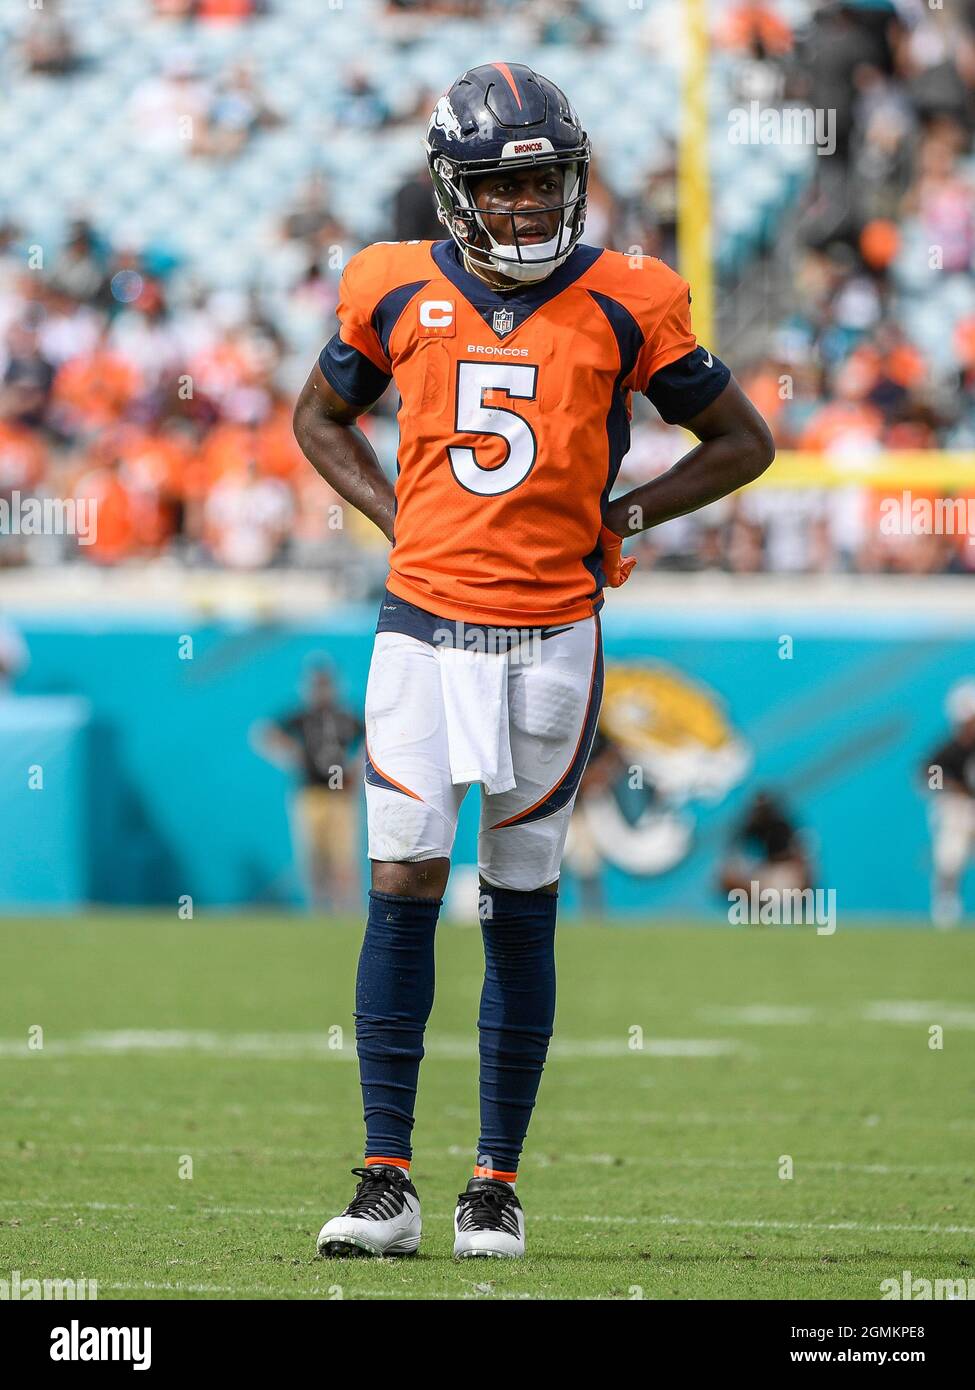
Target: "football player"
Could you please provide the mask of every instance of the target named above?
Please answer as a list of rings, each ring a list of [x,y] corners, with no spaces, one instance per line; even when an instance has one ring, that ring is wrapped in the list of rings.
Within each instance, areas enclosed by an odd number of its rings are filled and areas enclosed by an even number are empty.
[[[376,523],[392,545],[366,694],[366,791],[372,888],[356,983],[356,1035],[366,1126],[365,1156],[353,1202],[321,1229],[321,1254],[413,1254],[420,1239],[419,1200],[410,1178],[414,1106],[425,1026],[434,997],[434,940],[460,805],[471,784],[480,783],[480,916],[486,966],[478,1019],[481,1127],[473,1175],[455,1208],[455,1256],[523,1256],[525,1223],[515,1188],[518,1165],[553,1027],[555,999],[554,943],[560,861],[572,806],[596,727],[603,685],[599,615],[604,588],[622,585],[635,562],[621,556],[624,537],[705,505],[758,477],[774,457],[770,432],[722,362],[695,341],[687,282],[656,258],[626,256],[582,243],[591,142],[560,88],[522,64],[494,63],[468,70],[440,97],[429,125],[426,149],[445,239],[372,245],[349,260],[341,281],[338,330],[319,356],[295,407],[295,434],[309,461],[340,495]],[[686,425],[701,441],[666,474],[611,501],[620,462],[628,450],[631,393],[645,393],[665,420]],[[398,469],[393,487],[356,423],[393,381],[400,395]]]

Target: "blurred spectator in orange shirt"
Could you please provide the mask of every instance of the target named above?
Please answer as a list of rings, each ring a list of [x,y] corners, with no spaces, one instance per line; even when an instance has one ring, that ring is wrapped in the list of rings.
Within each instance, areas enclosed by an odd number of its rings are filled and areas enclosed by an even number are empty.
[[[785,402],[790,396],[783,391],[788,391],[791,375],[785,363],[769,358],[757,364],[755,368],[743,375],[741,383],[743,390],[765,419],[777,440],[781,442],[779,424]]]
[[[143,553],[159,553],[182,528],[184,478],[191,458],[191,450],[186,440],[173,428],[162,433],[128,427],[120,432],[115,450],[118,461],[118,476],[130,499],[134,540]]]
[[[771,6],[764,4],[746,4],[733,6],[718,19],[715,32],[716,41],[720,47],[740,53],[753,51],[757,41],[768,54],[783,55],[791,51],[793,44],[792,32],[787,22],[773,11]]]
[[[38,434],[17,421],[0,419],[0,494],[8,494],[15,490],[24,491],[36,489],[43,477],[47,460],[47,449]]]
[[[134,511],[129,494],[112,467],[97,467],[84,472],[78,479],[74,489],[74,496],[77,500],[84,499],[93,505],[95,521],[92,542],[86,546],[86,557],[99,564],[115,564],[131,556],[137,548]]]
[[[883,426],[883,417],[879,410],[862,401],[841,399],[825,404],[819,408],[800,437],[799,448],[816,452],[845,451],[866,445],[872,453],[878,444]]]
[[[239,21],[252,17],[256,10],[255,0],[196,0],[195,18],[206,21]]]
[[[53,389],[52,410],[58,427],[70,436],[87,433],[120,421],[140,388],[139,374],[132,363],[111,349],[106,331],[92,353],[69,360],[58,370]]]

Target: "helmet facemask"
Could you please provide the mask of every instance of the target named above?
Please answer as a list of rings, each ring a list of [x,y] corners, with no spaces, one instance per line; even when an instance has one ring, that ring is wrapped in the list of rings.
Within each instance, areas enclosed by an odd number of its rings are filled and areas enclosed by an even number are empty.
[[[438,216],[469,263],[515,281],[530,283],[545,279],[565,261],[581,237],[585,224],[589,150],[588,142],[576,149],[523,158],[462,163],[430,151],[430,165],[438,206]],[[525,210],[484,212],[476,206],[469,180],[498,172],[534,166],[545,167],[555,165],[563,171],[562,203],[538,209],[539,215],[560,214],[556,235],[542,243],[522,244],[516,223],[529,215]],[[500,242],[490,233],[483,218],[510,218],[511,243]]]

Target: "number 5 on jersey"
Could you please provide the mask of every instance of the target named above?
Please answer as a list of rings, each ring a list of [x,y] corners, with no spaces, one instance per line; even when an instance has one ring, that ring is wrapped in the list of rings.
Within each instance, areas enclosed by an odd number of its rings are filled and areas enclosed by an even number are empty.
[[[531,472],[537,456],[537,440],[529,424],[514,411],[503,407],[484,405],[484,394],[490,390],[499,391],[514,399],[535,400],[538,367],[532,365],[459,361],[457,373],[455,428],[457,432],[501,437],[506,440],[508,451],[505,462],[496,467],[485,467],[477,462],[476,447],[450,446],[447,451],[452,471],[459,484],[470,492],[486,496],[497,496],[519,486]]]

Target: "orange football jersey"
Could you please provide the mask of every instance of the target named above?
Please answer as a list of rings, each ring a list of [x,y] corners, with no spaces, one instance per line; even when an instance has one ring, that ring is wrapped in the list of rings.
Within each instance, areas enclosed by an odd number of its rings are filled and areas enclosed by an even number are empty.
[[[629,442],[631,393],[645,392],[667,421],[688,420],[716,398],[731,376],[726,367],[697,345],[690,323],[688,283],[658,259],[633,257],[582,245],[545,281],[496,292],[465,268],[453,241],[374,244],[351,259],[341,279],[338,332],[321,353],[320,364],[327,381],[348,403],[368,408],[392,380],[400,394],[395,530],[388,583],[389,592],[443,617],[511,626],[539,626],[579,620],[599,610],[604,582],[598,538],[605,507]]]

